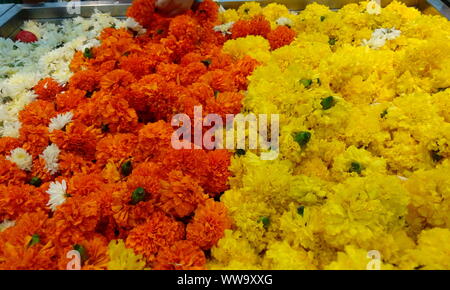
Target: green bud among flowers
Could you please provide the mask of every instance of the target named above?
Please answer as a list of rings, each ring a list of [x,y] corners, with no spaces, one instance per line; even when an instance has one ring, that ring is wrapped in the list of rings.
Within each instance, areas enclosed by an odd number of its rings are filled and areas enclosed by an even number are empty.
[[[131,200],[131,204],[134,205],[138,204],[140,202],[145,200],[147,195],[147,194],[144,188],[140,187],[138,187],[132,194]]]

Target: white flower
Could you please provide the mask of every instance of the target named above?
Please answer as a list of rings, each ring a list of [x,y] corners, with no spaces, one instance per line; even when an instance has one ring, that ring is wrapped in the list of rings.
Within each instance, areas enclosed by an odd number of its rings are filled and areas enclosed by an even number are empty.
[[[8,228],[15,226],[15,221],[5,220],[1,223],[0,224],[0,232],[2,232]]]
[[[3,123],[3,128],[0,128],[0,135],[4,137],[20,138],[20,134],[21,122],[19,121],[7,121]]]
[[[381,12],[382,8],[381,8],[380,4],[376,3],[378,2],[374,0],[372,0],[368,2],[366,9],[367,13],[373,15],[377,15],[381,14]]]
[[[288,27],[292,26],[293,23],[291,19],[286,17],[281,17],[276,20],[276,24],[280,26],[290,26]]]
[[[138,35],[145,34],[147,30],[133,18],[128,17],[125,23],[127,28],[132,30],[138,33]]]
[[[55,130],[60,130],[64,128],[67,124],[71,122],[73,117],[73,113],[71,112],[67,112],[63,114],[59,114],[55,117],[50,120],[51,121],[48,128],[49,132],[51,132]]]
[[[230,22],[220,25],[214,26],[214,31],[219,32],[220,32],[224,35],[229,34],[231,34],[231,29],[234,24],[234,22]]]
[[[60,152],[60,150],[56,144],[51,144],[46,148],[40,156],[42,158],[45,160],[45,166],[46,170],[52,174],[54,174],[58,171],[59,167],[58,163],[58,159]]]
[[[401,31],[394,28],[390,29],[380,28],[381,29],[376,29],[372,34],[370,41],[365,39],[361,42],[363,46],[367,46],[373,49],[378,49],[384,46],[388,40],[393,40],[400,36],[401,35]]]
[[[50,196],[47,206],[50,206],[51,210],[55,211],[57,207],[58,206],[62,204],[66,201],[66,195],[67,185],[65,180],[64,179],[61,183],[57,181],[53,182],[51,182],[48,190],[46,191]]]
[[[397,175],[398,178],[403,181],[407,181],[409,179],[406,177]]]
[[[27,151],[22,148],[17,148],[13,150],[12,150],[9,157],[7,155],[6,159],[16,164],[20,169],[28,171],[31,171],[32,165],[32,157]]]

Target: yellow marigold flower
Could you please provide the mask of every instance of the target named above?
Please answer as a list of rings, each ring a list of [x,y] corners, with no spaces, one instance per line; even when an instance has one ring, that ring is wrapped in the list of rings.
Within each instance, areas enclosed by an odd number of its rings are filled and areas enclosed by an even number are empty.
[[[381,270],[391,270],[394,268],[392,265],[383,263],[382,261],[382,257],[380,257],[378,266],[373,265],[373,262],[378,262],[373,260],[370,255],[368,256],[369,251],[352,246],[345,246],[345,252],[338,252],[337,256],[337,260],[331,263],[324,268],[327,270],[362,270],[373,269],[375,268]]]
[[[450,230],[446,228],[432,228],[434,229],[424,230],[420,235],[418,241],[418,245],[416,249],[409,251],[409,254],[405,258],[405,264],[409,269],[440,270],[446,270],[450,269]]]
[[[240,19],[247,20],[248,20],[254,17],[254,16],[261,15],[263,10],[258,2],[247,2],[243,4],[238,8],[237,12],[239,15]]]
[[[239,20],[239,16],[236,10],[231,9],[227,9],[219,14],[219,18],[221,22],[222,23],[226,23],[235,22]]]
[[[270,46],[269,41],[260,36],[247,36],[249,37],[234,39],[236,40],[230,40],[225,43],[222,51],[231,55],[238,60],[246,55],[248,55],[252,57],[259,61],[264,62],[270,57],[270,52],[269,54]]]
[[[108,270],[143,270],[146,264],[144,259],[142,255],[136,255],[132,249],[126,248],[123,240],[112,240],[108,246],[108,253],[110,260],[108,263]]]
[[[313,258],[312,252],[308,252],[302,248],[296,249],[292,248],[288,243],[284,241],[285,242],[274,242],[269,246],[264,259],[263,264],[263,269],[280,270],[312,270],[316,269]]]

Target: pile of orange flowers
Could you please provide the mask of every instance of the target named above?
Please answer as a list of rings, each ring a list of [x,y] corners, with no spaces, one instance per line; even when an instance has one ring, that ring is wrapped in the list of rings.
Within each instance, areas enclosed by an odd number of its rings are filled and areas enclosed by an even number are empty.
[[[221,52],[221,46],[227,38],[212,28],[217,25],[218,7],[213,1],[204,1],[186,14],[172,18],[164,18],[154,13],[154,0],[137,0],[127,13],[147,29],[143,35],[126,29],[106,28],[99,37],[100,46],[77,53],[69,66],[74,73],[68,84],[61,86],[53,79],[42,79],[34,89],[38,98],[20,113],[20,138],[0,138],[0,221],[14,221],[15,225],[0,232],[0,269],[66,269],[68,252],[75,249],[82,253],[82,269],[105,269],[108,262],[107,246],[111,240],[123,239],[127,247],[145,258],[147,267],[155,269],[203,269],[206,262],[205,254],[223,235],[224,230],[232,226],[224,205],[216,200],[228,187],[230,153],[225,150],[174,150],[171,145],[171,138],[174,128],[169,124],[173,115],[184,112],[192,117],[194,105],[202,105],[204,114],[235,114],[240,112],[243,96],[240,92],[247,88],[247,77],[259,63],[249,57],[235,59]],[[28,171],[21,168],[8,157],[15,148],[22,148],[32,156],[32,166]],[[55,183],[66,185],[63,201],[51,206],[49,188]],[[59,148],[57,170],[51,170],[43,153],[50,144]],[[49,125],[55,117],[70,112],[74,115],[63,128],[49,130]]]

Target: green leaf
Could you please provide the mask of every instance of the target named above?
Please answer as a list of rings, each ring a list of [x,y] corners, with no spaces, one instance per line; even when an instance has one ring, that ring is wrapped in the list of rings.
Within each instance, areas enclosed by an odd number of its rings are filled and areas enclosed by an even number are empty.
[[[259,220],[263,225],[263,227],[267,229],[268,228],[270,224],[270,220],[269,217],[263,216],[262,217],[261,216]]]
[[[138,204],[139,202],[144,201],[147,195],[147,194],[144,188],[140,187],[138,187],[132,194],[131,200],[131,204],[134,205]]]
[[[301,206],[297,208],[297,213],[302,216],[304,215],[304,206]]]
[[[42,184],[42,180],[38,177],[32,177],[29,183],[31,185],[36,186],[34,187],[38,187]]]
[[[293,137],[295,142],[297,142],[301,147],[305,147],[310,140],[311,138],[311,133],[307,131],[302,131],[300,132],[294,133]]]
[[[308,89],[312,85],[313,81],[310,79],[303,79],[299,81],[301,82],[299,83],[303,84],[304,87]]]
[[[89,257],[87,251],[85,247],[79,244],[75,244],[73,247],[73,249],[79,252],[81,260],[81,262],[85,262]]]
[[[351,173],[355,172],[359,174],[361,174],[362,170],[364,169],[362,165],[358,162],[352,162],[350,166],[349,172]]]
[[[330,38],[328,42],[330,46],[331,44],[332,46],[336,44],[337,40],[334,38]]]
[[[92,49],[86,48],[85,47],[84,54],[83,53],[84,57],[90,59],[94,57],[91,50]]]
[[[200,61],[207,67],[209,67],[211,65],[212,61],[211,59],[207,59]]]
[[[37,234],[33,234],[31,239],[28,245],[28,247],[31,247],[39,243],[40,243],[40,236]]]
[[[325,98],[321,100],[321,105],[323,109],[323,110],[327,110],[335,106],[336,102],[334,97],[332,96],[330,96]]]
[[[123,176],[127,176],[130,175],[133,169],[132,163],[131,160],[129,160],[125,162],[121,165],[121,173]]]

